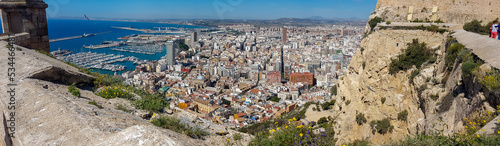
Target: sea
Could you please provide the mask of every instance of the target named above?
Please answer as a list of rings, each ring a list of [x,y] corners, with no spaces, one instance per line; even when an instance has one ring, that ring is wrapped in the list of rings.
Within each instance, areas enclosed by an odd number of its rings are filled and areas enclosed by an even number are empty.
[[[163,56],[165,56],[167,51],[153,55],[114,51],[110,48],[94,49],[86,49],[82,47],[85,45],[97,45],[102,43],[105,41],[121,41],[118,38],[135,34],[143,34],[142,32],[129,30],[118,29],[112,27],[131,27],[141,29],[158,29],[154,27],[171,27],[188,29],[201,28],[205,28],[199,26],[157,23],[135,22],[113,21],[89,20],[76,20],[54,19],[48,19],[49,40],[75,36],[80,36],[84,34],[108,32],[110,33],[105,33],[94,36],[74,39],[55,42],[50,43],[51,52],[59,49],[70,50],[74,53],[85,52],[90,52],[110,54],[129,56],[134,56],[142,60],[158,60]],[[135,65],[131,62],[122,62],[117,64],[127,66],[127,70],[135,69]],[[92,71],[110,75],[116,74],[114,72],[103,70],[92,70]],[[119,74],[123,73],[125,71],[121,71],[116,73]],[[178,34],[169,34],[172,35],[180,35]]]

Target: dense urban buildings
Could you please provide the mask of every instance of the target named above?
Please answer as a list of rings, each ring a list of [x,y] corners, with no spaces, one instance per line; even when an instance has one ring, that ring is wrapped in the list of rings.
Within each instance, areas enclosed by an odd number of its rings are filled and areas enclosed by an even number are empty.
[[[158,92],[163,93],[171,101],[170,108],[187,112],[212,122],[231,127],[240,127],[273,119],[292,110],[296,107],[310,101],[323,103],[331,100],[330,88],[339,82],[339,76],[343,75],[346,70],[352,56],[360,48],[363,26],[326,25],[310,27],[287,26],[283,27],[257,27],[246,24],[219,25],[218,31],[209,31],[205,29],[193,30],[185,36],[176,36],[166,43],[167,55],[164,59],[145,63],[137,67],[135,72],[125,72],[122,76],[126,79],[126,83],[153,93]],[[179,49],[179,42],[186,42],[188,49]],[[229,113],[238,112],[236,117]],[[182,109],[179,104],[187,106]]]

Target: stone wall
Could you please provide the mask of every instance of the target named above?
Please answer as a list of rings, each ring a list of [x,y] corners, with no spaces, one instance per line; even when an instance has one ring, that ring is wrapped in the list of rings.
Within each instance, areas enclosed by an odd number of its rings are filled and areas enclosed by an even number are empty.
[[[24,40],[17,40],[19,45],[33,49],[42,50],[46,52],[50,52],[50,51],[47,22],[46,12],[45,9],[49,6],[41,0],[5,0],[0,2],[1,16],[2,22],[2,26],[4,34],[8,34],[29,33],[29,37]]]
[[[397,22],[408,22],[408,15],[412,15],[412,20],[425,20],[426,18],[429,20],[436,20],[440,19],[447,23],[452,23],[463,24],[474,19],[483,20],[488,22],[500,17],[500,1],[496,0],[378,0],[375,12],[375,15],[380,15],[376,13],[385,13],[386,20]]]

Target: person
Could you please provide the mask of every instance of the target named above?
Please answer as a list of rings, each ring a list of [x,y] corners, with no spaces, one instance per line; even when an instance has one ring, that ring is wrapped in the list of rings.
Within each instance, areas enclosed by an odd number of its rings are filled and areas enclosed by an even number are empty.
[[[490,25],[491,35],[490,37],[496,39],[496,38],[498,34],[498,21],[495,20],[491,26]]]
[[[500,33],[500,24],[497,24],[497,35],[499,35]],[[498,40],[500,40],[500,36],[498,36]]]

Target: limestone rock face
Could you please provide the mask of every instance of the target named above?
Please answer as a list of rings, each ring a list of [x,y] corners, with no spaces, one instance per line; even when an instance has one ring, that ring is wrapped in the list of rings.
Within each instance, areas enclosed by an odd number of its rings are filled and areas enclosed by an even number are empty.
[[[423,131],[424,114],[419,108],[419,100],[413,87],[408,81],[408,77],[411,71],[394,75],[390,75],[388,69],[392,58],[400,54],[402,49],[406,49],[407,43],[411,43],[413,39],[418,39],[432,47],[437,47],[443,45],[444,34],[412,30],[381,30],[370,35],[362,41],[363,52],[359,52],[352,58],[349,70],[346,75],[341,81],[337,98],[338,111],[336,129],[340,143],[357,139],[362,139],[375,140],[375,142],[384,141],[384,137],[390,137],[397,139],[408,134],[414,134]],[[372,134],[369,122],[375,120],[380,120],[386,117],[391,118],[391,123],[394,127],[394,132],[384,135]],[[397,114],[406,109],[409,113],[408,122],[403,122],[397,121]],[[363,113],[367,119],[368,123],[361,125],[356,124],[355,118],[357,113]],[[382,104],[382,98],[386,101]],[[346,101],[351,103],[346,105]]]
[[[443,34],[417,30],[380,30],[374,32],[362,41],[362,47],[364,51],[360,51],[354,55],[345,76],[341,78],[338,89],[339,93],[336,97],[335,112],[332,117],[336,118],[335,123],[336,138],[338,138],[338,144],[350,143],[356,140],[367,140],[375,144],[386,144],[391,140],[397,140],[416,134],[430,134],[442,129],[444,134],[449,134],[463,130],[462,120],[475,111],[491,109],[486,100],[492,98],[482,93],[481,86],[476,79],[466,79],[462,78],[461,64],[455,63],[453,70],[447,71],[445,67],[445,44],[448,38],[448,33]],[[437,59],[435,63],[427,63],[423,65],[418,75],[414,78],[413,83],[410,82],[411,73],[416,67],[407,71],[402,71],[393,75],[389,74],[389,68],[391,61],[402,52],[413,39],[426,43],[429,48],[435,51]],[[373,131],[370,122],[384,119],[388,118],[394,127],[393,131],[385,134],[380,134]],[[360,125],[355,122],[357,113],[363,113],[368,122]],[[409,113],[406,121],[398,120],[398,114],[405,110]]]

